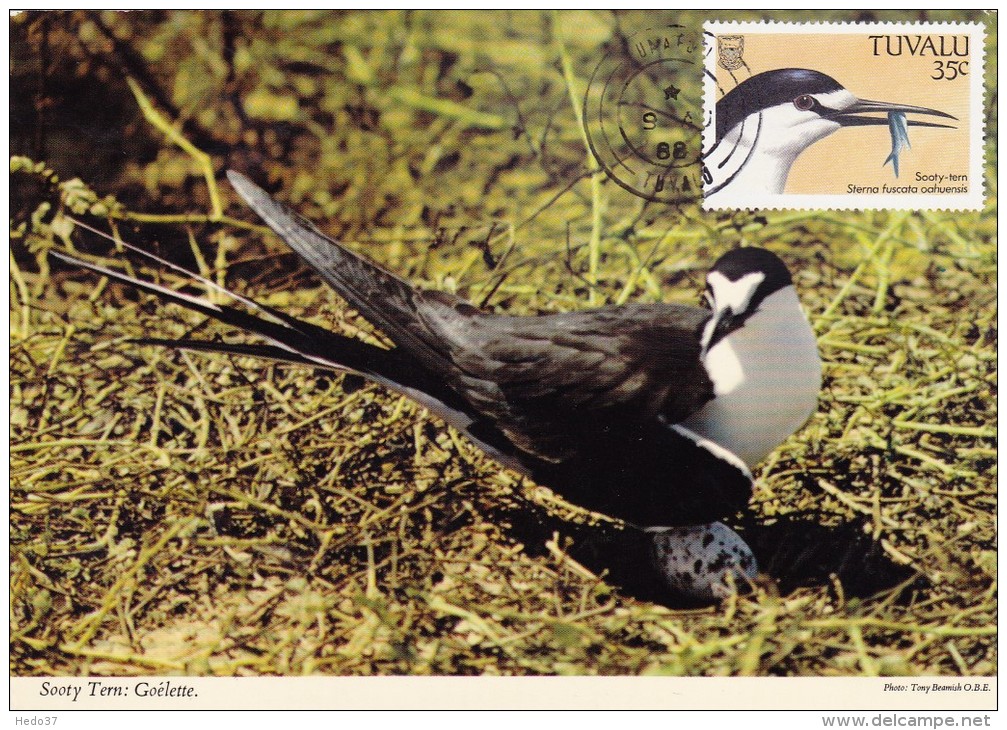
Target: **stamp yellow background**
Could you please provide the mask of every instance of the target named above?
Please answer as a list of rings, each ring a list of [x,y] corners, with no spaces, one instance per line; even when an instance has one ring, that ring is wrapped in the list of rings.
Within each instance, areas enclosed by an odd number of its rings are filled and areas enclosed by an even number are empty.
[[[957,129],[939,129],[909,126],[910,149],[900,154],[900,176],[896,178],[891,163],[883,165],[892,148],[888,125],[846,127],[806,149],[791,169],[785,192],[800,194],[845,194],[850,183],[860,186],[882,186],[928,185],[916,182],[916,174],[967,174],[969,170],[970,75],[959,76],[953,80],[933,79],[935,56],[912,56],[904,49],[900,57],[885,54],[885,39],[878,40],[879,55],[875,56],[873,35],[908,35],[914,39],[921,34],[910,29],[902,32],[873,30],[854,33],[744,33],[743,59],[747,65],[732,74],[717,65],[718,98],[751,75],[779,68],[807,68],[830,75],[858,98],[928,107],[956,116],[957,121],[910,113],[908,119],[953,124]],[[970,44],[968,58],[953,56],[943,60],[969,61],[969,74],[982,72],[977,49]],[[969,180],[970,189],[982,181]],[[962,185],[944,180],[943,186]],[[955,35],[944,31],[936,35]]]

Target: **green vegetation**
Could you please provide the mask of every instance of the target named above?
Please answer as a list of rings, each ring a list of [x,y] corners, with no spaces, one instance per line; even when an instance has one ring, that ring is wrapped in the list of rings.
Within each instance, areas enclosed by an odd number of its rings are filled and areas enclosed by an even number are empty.
[[[594,174],[574,108],[605,42],[654,23],[653,13],[95,13],[26,13],[11,18],[12,78],[11,236],[10,275],[11,670],[13,674],[747,674],[832,675],[996,674],[996,26],[987,22],[987,207],[982,213],[787,211],[723,214],[646,203]],[[698,301],[707,262],[733,245],[763,245],[787,259],[819,337],[827,376],[816,416],[761,466],[752,509],[759,525],[804,521],[872,544],[876,561],[907,566],[904,582],[855,591],[857,565],[840,580],[806,567],[714,607],[682,608],[605,570],[604,550],[632,540],[618,524],[570,505],[501,468],[413,403],[353,377],[241,358],[176,353],[129,343],[142,336],[237,337],[204,319],[82,272],[49,265],[48,250],[73,249],[117,267],[140,266],[70,221],[67,214],[159,253],[274,307],[354,337],[375,335],[256,221],[221,180],[225,168],[245,170],[331,234],[422,286],[455,291],[494,310],[525,314],[625,301]],[[669,14],[667,20],[698,29],[701,13]],[[934,20],[975,20],[965,12],[932,14]],[[175,285],[177,277],[141,268],[140,272]],[[877,20],[918,19],[890,12]]]

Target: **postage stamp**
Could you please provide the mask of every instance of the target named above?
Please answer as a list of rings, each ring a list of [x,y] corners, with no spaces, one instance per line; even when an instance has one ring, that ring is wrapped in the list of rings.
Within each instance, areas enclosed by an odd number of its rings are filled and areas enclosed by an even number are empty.
[[[983,167],[983,30],[980,24],[920,23],[833,23],[718,22],[705,24],[705,71],[703,153],[704,208],[712,209],[749,208],[810,208],[981,209],[984,200]]]

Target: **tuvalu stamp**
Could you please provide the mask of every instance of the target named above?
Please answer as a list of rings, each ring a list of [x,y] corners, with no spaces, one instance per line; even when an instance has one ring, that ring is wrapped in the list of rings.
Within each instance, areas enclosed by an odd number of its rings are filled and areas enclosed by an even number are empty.
[[[705,24],[705,71],[702,173],[704,208],[810,208],[981,209],[983,205],[983,30],[980,24],[921,23],[759,23],[717,22]]]

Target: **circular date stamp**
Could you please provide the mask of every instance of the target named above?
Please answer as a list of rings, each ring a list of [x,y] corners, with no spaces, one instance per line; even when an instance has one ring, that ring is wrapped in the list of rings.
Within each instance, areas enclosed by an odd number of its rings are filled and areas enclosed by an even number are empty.
[[[589,143],[595,157],[611,180],[625,189],[645,199],[671,204],[695,202],[702,197],[703,185],[702,159],[703,105],[697,82],[703,76],[702,37],[680,26],[672,25],[638,31],[603,57],[593,73],[585,97],[583,117]]]

